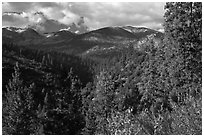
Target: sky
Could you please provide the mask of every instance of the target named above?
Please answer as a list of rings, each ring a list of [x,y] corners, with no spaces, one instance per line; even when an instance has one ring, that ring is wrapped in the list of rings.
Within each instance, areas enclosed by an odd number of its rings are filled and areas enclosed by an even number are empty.
[[[80,24],[84,24],[91,30],[109,26],[124,26],[128,25],[137,26],[143,26],[154,29],[162,31],[163,29],[163,21],[164,7],[165,3],[153,2],[154,3],[146,2],[64,2],[66,3],[60,2],[13,2],[9,3],[5,1],[2,5],[2,23],[3,27],[6,26],[23,27],[34,24],[44,22],[48,19],[52,20],[56,20],[62,24],[68,25],[72,23]],[[11,12],[18,12],[16,13],[9,13]],[[38,12],[38,14],[35,13]]]

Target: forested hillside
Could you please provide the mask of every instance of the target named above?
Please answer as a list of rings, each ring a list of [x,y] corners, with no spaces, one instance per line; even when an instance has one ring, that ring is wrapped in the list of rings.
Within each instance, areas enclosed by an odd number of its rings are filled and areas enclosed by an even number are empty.
[[[50,51],[16,45],[13,43],[2,44],[2,52],[3,56],[2,61],[3,86],[2,93],[2,133],[6,135],[95,135],[202,135],[202,2],[171,2],[165,4],[164,25],[165,33],[163,39],[158,42],[151,38],[140,44],[138,49],[133,44],[116,50],[113,49],[106,52],[102,50],[83,56],[77,56],[68,54],[58,51]],[[114,34],[117,32],[111,29]],[[129,33],[125,34],[129,37]]]

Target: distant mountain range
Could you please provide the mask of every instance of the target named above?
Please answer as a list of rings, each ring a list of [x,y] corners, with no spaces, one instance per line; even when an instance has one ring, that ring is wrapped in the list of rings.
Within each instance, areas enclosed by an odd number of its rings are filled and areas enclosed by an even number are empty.
[[[157,40],[161,39],[164,34],[158,31],[143,27],[124,26],[120,27],[107,27],[91,31],[87,31],[87,28],[83,28],[86,29],[83,33],[76,33],[76,31],[81,31],[76,28],[72,27],[66,29],[62,29],[59,31],[52,31],[44,33],[38,31],[33,27],[22,28],[8,27],[2,28],[2,37],[3,43],[13,43],[17,45],[26,46],[39,49],[46,50],[54,50],[71,54],[82,55],[90,54],[103,51],[115,50],[132,45],[136,45],[140,42],[150,38]],[[47,23],[41,25],[51,26],[53,22],[49,20]],[[74,24],[71,25],[74,26]]]

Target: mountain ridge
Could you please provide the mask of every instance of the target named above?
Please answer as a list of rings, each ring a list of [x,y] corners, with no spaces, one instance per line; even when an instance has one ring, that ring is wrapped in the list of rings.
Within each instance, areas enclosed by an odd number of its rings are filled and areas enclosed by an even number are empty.
[[[77,55],[79,54],[90,53],[86,51],[93,49],[92,51],[95,51],[95,49],[116,49],[118,48],[125,47],[128,45],[133,45],[137,44],[140,40],[148,39],[151,37],[156,39],[160,39],[163,35],[163,33],[157,31],[149,28],[139,27],[125,26],[115,27],[106,27],[80,34],[77,34],[69,31],[69,29],[63,29],[59,31],[54,32],[50,32],[41,34],[31,28],[18,28],[10,27],[2,28],[3,43],[6,43],[6,41],[11,41],[17,44],[18,45],[20,44],[24,46],[29,46],[36,45],[33,47],[45,50],[56,50],[67,53],[75,54]],[[99,46],[98,47],[100,48],[93,48],[95,47]],[[16,30],[22,30],[18,32]],[[127,29],[132,29],[128,31]]]

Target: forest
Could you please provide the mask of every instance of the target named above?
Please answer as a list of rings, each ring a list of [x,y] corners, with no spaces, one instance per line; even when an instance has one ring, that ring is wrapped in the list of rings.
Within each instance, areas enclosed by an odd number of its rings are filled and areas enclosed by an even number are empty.
[[[113,55],[106,55],[102,58],[95,56],[77,56],[55,51],[46,51],[29,48],[11,43],[2,45],[2,134],[5,135],[202,135],[202,2],[169,2],[165,4],[164,25],[165,34],[163,39],[157,44],[151,39],[141,45],[143,49],[139,51],[132,46],[122,49]]]

